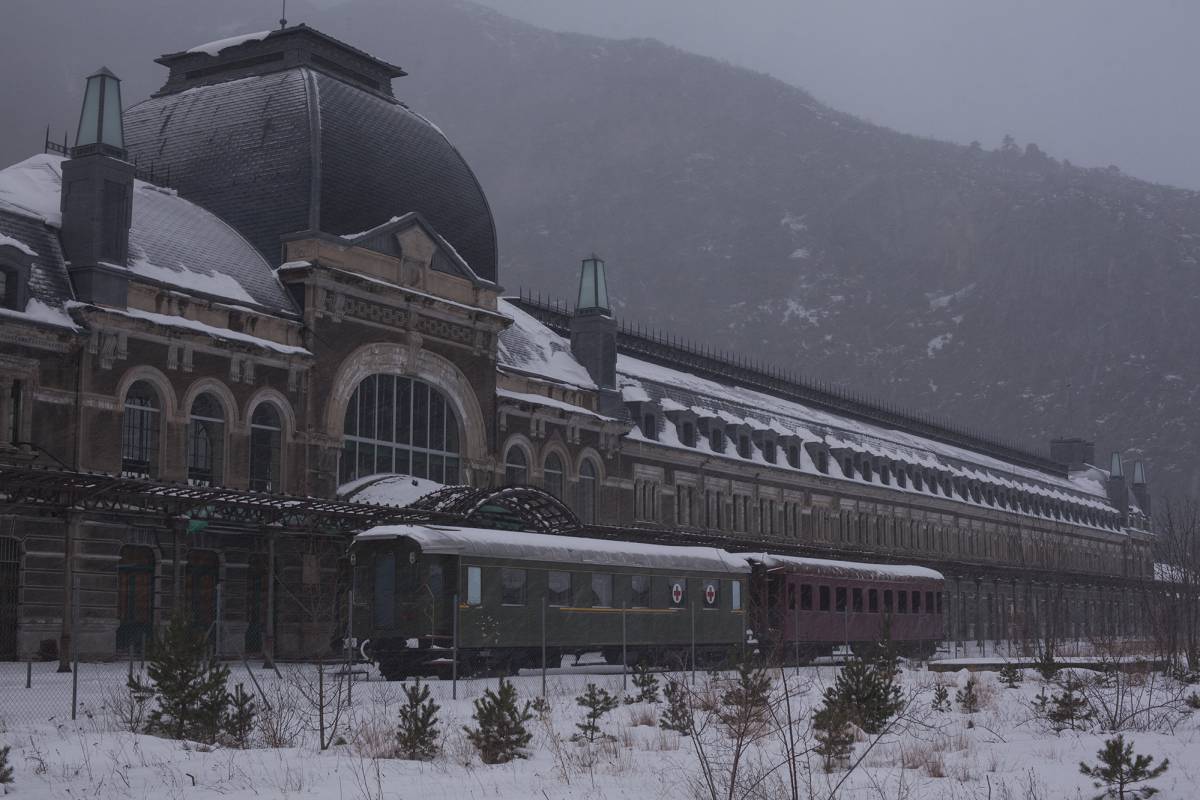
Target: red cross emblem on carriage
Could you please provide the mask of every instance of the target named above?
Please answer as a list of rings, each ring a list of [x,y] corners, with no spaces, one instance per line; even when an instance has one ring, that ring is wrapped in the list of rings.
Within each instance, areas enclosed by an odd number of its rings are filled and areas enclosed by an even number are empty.
[[[672,602],[676,605],[680,605],[683,599],[684,593],[682,585],[679,583],[673,583],[671,590],[671,594]]]

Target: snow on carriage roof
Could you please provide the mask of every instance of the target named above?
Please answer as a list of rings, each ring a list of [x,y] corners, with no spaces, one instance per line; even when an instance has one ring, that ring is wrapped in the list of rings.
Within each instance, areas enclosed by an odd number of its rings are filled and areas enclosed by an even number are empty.
[[[404,537],[414,540],[424,552],[519,560],[559,561],[579,564],[736,573],[746,573],[751,570],[746,558],[717,548],[660,545],[515,531],[414,525],[388,525],[372,528],[356,536],[356,541],[384,540]]]
[[[862,563],[761,553],[762,554],[744,554],[747,560],[754,563],[759,563],[769,569],[788,567],[793,567],[820,572],[834,576],[843,577],[859,576],[883,580],[894,579],[907,579],[944,580],[944,576],[936,570],[913,565],[901,565]]]

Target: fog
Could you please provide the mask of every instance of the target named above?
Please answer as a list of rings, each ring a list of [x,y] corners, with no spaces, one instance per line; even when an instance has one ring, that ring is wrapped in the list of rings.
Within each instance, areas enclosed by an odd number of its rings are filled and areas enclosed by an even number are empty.
[[[804,88],[831,106],[904,132],[995,148],[1007,132],[1023,144],[1031,141],[1055,157],[1090,166],[1118,165],[1124,172],[1158,182],[1200,189],[1200,163],[1196,143],[1200,128],[1200,108],[1190,90],[1200,69],[1200,50],[1194,39],[1200,24],[1200,4],[1190,0],[1053,0],[770,0],[482,0],[498,10],[544,27],[616,37],[653,37],[676,46],[762,71]]]

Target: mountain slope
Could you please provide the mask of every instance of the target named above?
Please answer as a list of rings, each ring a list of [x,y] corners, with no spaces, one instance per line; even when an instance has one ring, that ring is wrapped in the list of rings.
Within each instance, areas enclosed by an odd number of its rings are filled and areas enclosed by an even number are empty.
[[[992,152],[907,136],[844,115],[773,79],[649,41],[614,41],[547,32],[458,0],[355,0],[326,11],[291,10],[292,15],[405,67],[412,75],[396,83],[397,95],[442,126],[477,171],[498,219],[502,284],[570,295],[579,258],[594,249],[608,260],[621,314],[727,349],[793,367],[810,376],[852,385],[887,401],[924,409],[1040,447],[1053,434],[1094,436],[1101,447],[1149,457],[1156,490],[1200,493],[1196,459],[1200,422],[1193,410],[1200,376],[1200,194],[1137,181],[1110,170],[1081,170],[1015,144]],[[230,3],[218,29],[188,36],[201,22],[172,22],[168,32],[141,35],[132,16],[112,36],[165,51],[263,24]],[[129,87],[156,86],[160,74],[139,65]]]

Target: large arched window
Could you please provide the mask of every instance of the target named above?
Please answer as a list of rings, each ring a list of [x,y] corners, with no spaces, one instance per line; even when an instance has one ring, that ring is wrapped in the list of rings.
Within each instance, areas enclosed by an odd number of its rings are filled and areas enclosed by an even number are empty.
[[[156,477],[158,464],[158,440],[161,421],[161,404],[157,393],[147,381],[138,381],[132,385],[126,394],[122,418],[122,473],[127,476]]]
[[[346,408],[343,451],[339,473],[342,483],[379,473],[405,474],[446,484],[460,484],[460,424],[452,407],[438,390],[419,380],[381,374],[367,377],[357,387]]]
[[[546,458],[543,469],[545,490],[557,498],[562,499],[565,485],[565,473],[562,460],[557,454],[551,453]]]
[[[528,484],[528,458],[523,448],[514,444],[509,447],[505,455],[505,484],[511,486]]]
[[[282,426],[277,408],[272,403],[260,403],[255,409],[251,418],[249,452],[249,488],[254,491],[271,492],[280,490],[280,475]]]
[[[598,491],[598,472],[591,459],[584,459],[580,464],[577,494],[576,513],[582,523],[589,524],[594,524],[596,520],[597,497]]]
[[[222,478],[225,414],[220,402],[213,394],[205,392],[196,397],[191,407],[187,432],[187,454],[188,482],[193,485],[210,486],[220,483]]]

